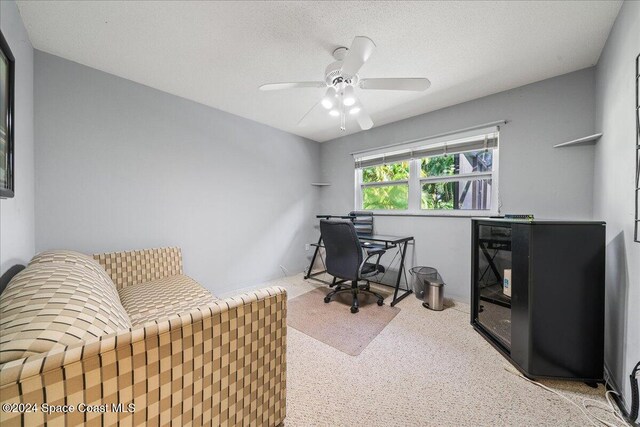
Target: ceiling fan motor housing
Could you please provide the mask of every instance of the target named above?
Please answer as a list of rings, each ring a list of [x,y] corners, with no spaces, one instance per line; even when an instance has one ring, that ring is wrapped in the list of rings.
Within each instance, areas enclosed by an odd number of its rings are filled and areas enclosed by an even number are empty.
[[[327,66],[325,70],[325,81],[328,86],[336,86],[340,83],[344,82],[344,83],[353,85],[357,85],[359,78],[357,74],[353,76],[349,79],[344,79],[341,72],[343,61],[339,60],[332,63]]]

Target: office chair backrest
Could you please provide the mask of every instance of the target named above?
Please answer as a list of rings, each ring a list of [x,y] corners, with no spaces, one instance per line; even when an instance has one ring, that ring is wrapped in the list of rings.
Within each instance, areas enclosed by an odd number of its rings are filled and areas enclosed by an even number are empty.
[[[353,211],[348,214],[354,218],[352,221],[356,229],[357,235],[372,235],[374,230],[374,219],[372,211]]]
[[[327,272],[335,277],[348,280],[358,280],[358,271],[363,259],[361,246],[353,223],[349,220],[323,220],[320,221],[320,230],[326,253],[326,264]]]

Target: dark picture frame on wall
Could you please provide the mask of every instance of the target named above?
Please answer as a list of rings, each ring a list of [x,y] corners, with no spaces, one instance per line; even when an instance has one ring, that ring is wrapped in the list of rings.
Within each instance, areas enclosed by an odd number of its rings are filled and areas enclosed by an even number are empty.
[[[15,59],[1,31],[0,32],[0,198],[13,198],[15,193],[14,170],[14,104],[15,82]]]
[[[635,183],[635,211],[634,234],[634,241],[640,244],[640,54],[636,55],[635,72],[635,85],[636,89],[635,98],[636,140],[635,138],[636,158]]]

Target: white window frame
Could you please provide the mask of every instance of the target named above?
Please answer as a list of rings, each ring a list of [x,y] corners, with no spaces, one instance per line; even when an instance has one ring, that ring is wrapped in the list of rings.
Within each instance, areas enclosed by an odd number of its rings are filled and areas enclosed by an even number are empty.
[[[376,183],[362,183],[362,168],[355,168],[354,181],[355,185],[354,192],[355,198],[354,202],[355,210],[363,210],[362,204],[363,200],[363,187],[384,186],[408,183],[408,208],[404,210],[396,209],[370,210],[376,214],[394,216],[426,216],[449,217],[486,217],[499,215],[501,202],[499,198],[499,142],[497,147],[491,149],[493,153],[492,163],[494,169],[490,172],[481,172],[458,175],[449,175],[420,178],[421,161],[424,157],[409,159],[409,180],[387,181]],[[470,178],[476,179],[487,178],[492,179],[491,208],[486,210],[469,210],[421,209],[422,183],[430,182],[459,181]],[[450,154],[463,153],[453,150]],[[456,140],[456,136],[452,136],[449,140]]]
[[[410,175],[408,180],[388,181],[384,181],[373,183],[368,183],[366,184],[362,182],[362,168],[355,168],[356,196],[356,210],[362,210],[362,191],[363,187],[388,186],[402,184],[406,184],[409,186],[408,201],[408,209],[406,210],[397,209],[385,210],[372,210],[372,212],[379,213],[396,214],[400,214],[408,212],[412,208],[411,203],[411,191],[412,187],[411,182],[411,170],[413,162],[412,160],[410,163]]]

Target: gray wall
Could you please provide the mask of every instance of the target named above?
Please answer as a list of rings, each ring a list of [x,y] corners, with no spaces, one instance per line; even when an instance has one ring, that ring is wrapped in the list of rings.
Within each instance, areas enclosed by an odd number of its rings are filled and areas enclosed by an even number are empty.
[[[305,261],[304,243],[311,237],[313,215],[317,210],[318,190],[309,185],[319,178],[319,148],[317,143],[102,72],[36,50],[35,57],[36,178],[36,249],[67,248],[89,253],[174,245],[182,247],[186,273],[218,294],[282,275],[281,265],[291,273],[302,271]]]
[[[321,145],[322,180],[332,183],[321,190],[321,209],[329,213],[343,213],[354,209],[354,166],[350,152],[409,140],[504,119],[509,121],[500,131],[499,190],[503,213],[533,213],[539,218],[591,219],[592,215],[592,192],[591,185],[594,159],[592,146],[557,149],[551,148],[555,144],[592,134],[594,130],[594,70],[590,68],[550,79],[383,126],[328,142]],[[412,264],[434,266],[441,272],[447,285],[445,295],[468,302],[470,291],[470,222],[468,218],[408,217],[394,216],[390,217],[376,217],[376,231],[391,234],[410,234],[416,237],[415,249],[412,256]]]
[[[628,377],[636,363],[640,360],[640,243],[633,243],[635,151],[634,80],[636,56],[640,53],[640,3],[627,1],[623,4],[596,68],[596,129],[604,133],[595,149],[594,200],[594,216],[607,221],[606,331],[605,364],[618,391],[622,388],[627,408],[632,404]]]
[[[27,263],[34,254],[34,132],[33,77],[33,50],[18,10],[14,1],[0,1],[0,28],[11,49],[16,61],[15,104],[15,198],[0,200],[0,275],[15,263]]]
[[[1,1],[0,8],[1,27],[17,59],[16,104],[16,198],[0,201],[0,271],[30,258],[35,249],[68,248],[90,253],[176,244],[183,248],[186,272],[219,294],[282,274],[280,265],[292,273],[303,269],[306,259],[302,247],[318,235],[312,217],[317,212],[344,213],[354,208],[352,151],[418,138],[500,119],[510,120],[501,130],[500,169],[500,196],[503,212],[533,213],[542,218],[597,219],[607,220],[607,366],[617,387],[622,387],[628,405],[630,396],[627,375],[640,357],[640,288],[640,245],[633,243],[633,176],[634,170],[633,61],[640,48],[640,3],[625,1],[596,70],[586,69],[363,132],[317,146],[310,141],[40,52],[35,52],[36,180],[36,240],[34,236],[33,52],[14,1]],[[469,299],[470,255],[470,220],[466,218],[410,217],[376,217],[377,232],[416,235],[416,246],[409,256],[411,265],[431,265],[440,269],[447,283],[447,295],[464,301]],[[605,132],[597,146],[553,149],[554,144],[596,132]],[[333,184],[319,189],[308,184],[319,179]]]

